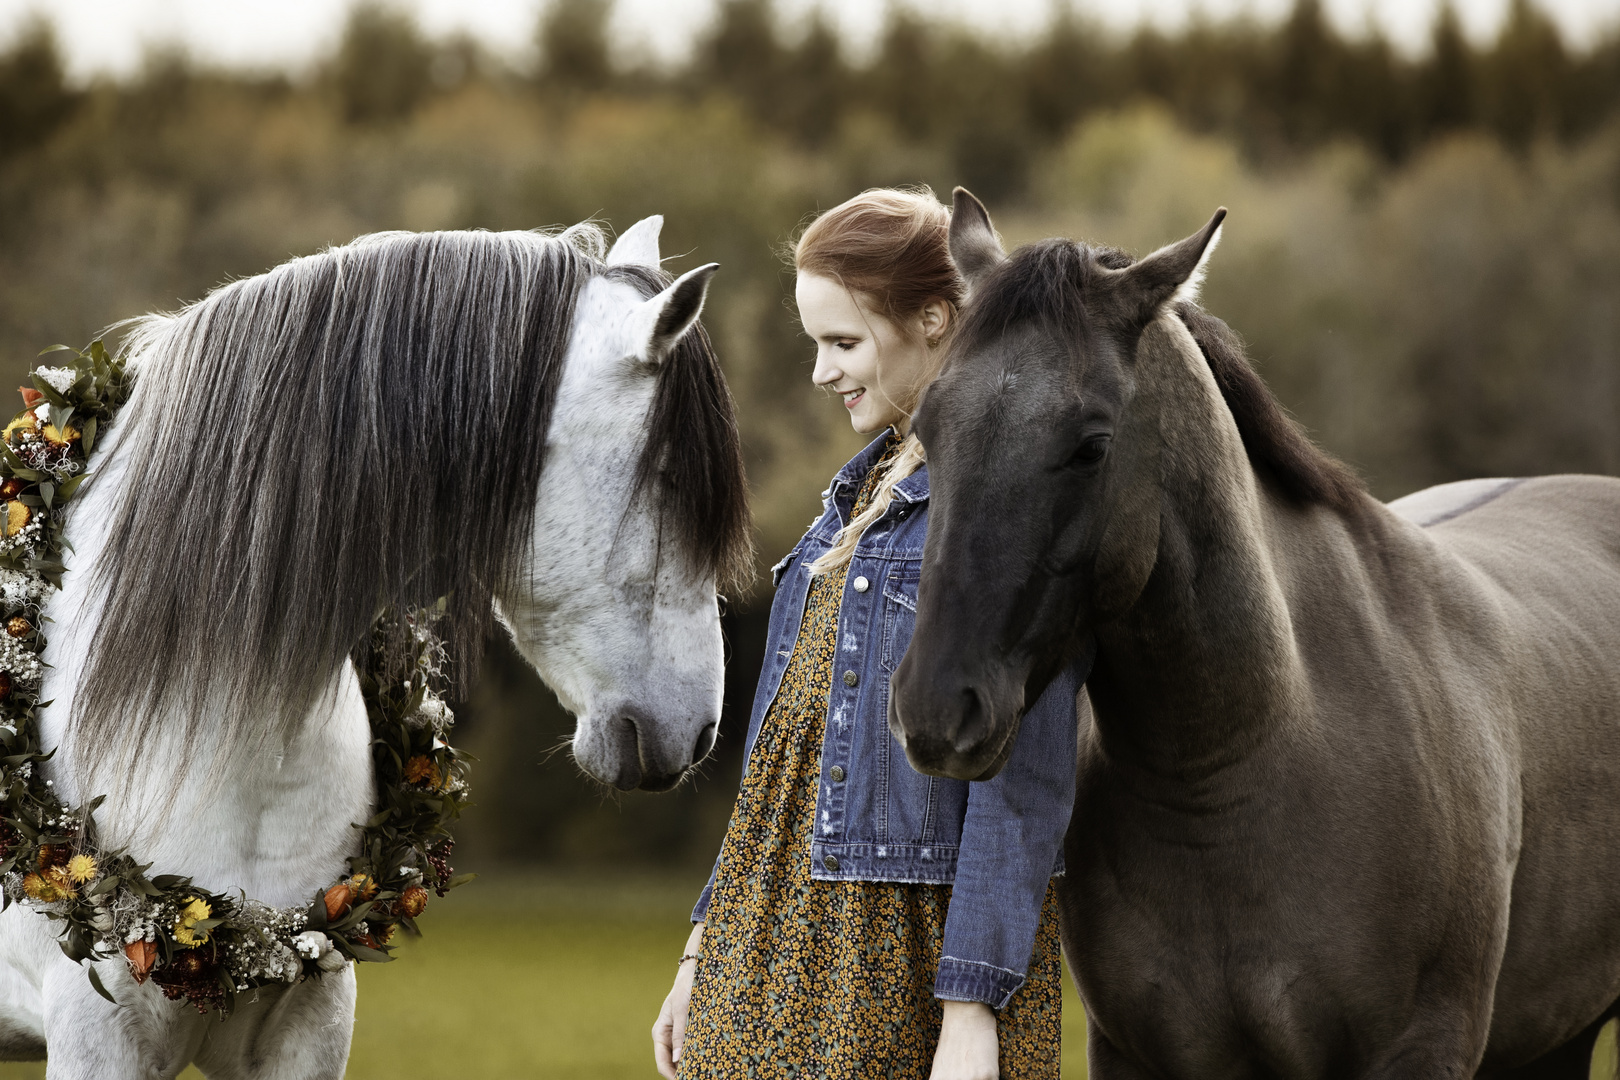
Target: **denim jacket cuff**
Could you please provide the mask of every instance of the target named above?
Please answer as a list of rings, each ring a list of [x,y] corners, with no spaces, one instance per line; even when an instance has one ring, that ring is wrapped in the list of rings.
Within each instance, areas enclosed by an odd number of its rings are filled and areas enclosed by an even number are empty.
[[[989,964],[946,956],[941,959],[935,982],[934,995],[941,1000],[982,1002],[997,1010],[1004,1008],[1014,994],[1026,981],[1025,975]]]
[[[707,912],[712,896],[713,887],[710,883],[704,887],[697,901],[691,914],[691,922],[696,923],[705,921]]]

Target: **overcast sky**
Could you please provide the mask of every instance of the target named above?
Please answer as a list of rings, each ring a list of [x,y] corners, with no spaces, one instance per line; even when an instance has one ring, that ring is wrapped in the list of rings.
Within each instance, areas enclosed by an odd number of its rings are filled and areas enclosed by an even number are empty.
[[[81,79],[98,72],[127,73],[136,68],[149,45],[181,45],[200,59],[219,64],[296,69],[332,48],[348,6],[347,0],[0,0],[0,43],[9,39],[20,22],[40,11],[56,23],[72,75]],[[525,61],[542,0],[395,0],[396,5],[412,10],[430,33],[467,30],[498,52],[520,62]],[[617,0],[615,36],[625,54],[677,59],[712,17],[714,0]],[[1217,18],[1242,12],[1273,19],[1289,10],[1292,0],[1079,0],[1078,7],[1110,25],[1126,29],[1144,20],[1172,28],[1198,10]],[[1376,20],[1399,45],[1414,51],[1422,47],[1438,0],[1323,0],[1336,24],[1353,32]],[[913,0],[912,9],[961,20],[993,34],[1016,35],[1037,29],[1046,19],[1055,0]],[[790,21],[819,5],[841,25],[857,48],[870,43],[882,24],[888,5],[882,0],[779,0],[779,7]],[[1620,0],[1538,0],[1577,45],[1591,40],[1620,22]],[[1476,38],[1488,38],[1500,20],[1509,0],[1454,0],[1466,26]]]

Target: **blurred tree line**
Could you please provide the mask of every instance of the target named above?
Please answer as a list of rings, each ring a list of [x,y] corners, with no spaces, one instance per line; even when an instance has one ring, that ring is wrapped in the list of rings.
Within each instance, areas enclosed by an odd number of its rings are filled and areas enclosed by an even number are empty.
[[[1572,50],[1538,8],[1515,0],[1493,41],[1471,43],[1442,6],[1426,54],[1406,58],[1376,36],[1344,37],[1306,0],[1279,23],[1193,21],[1181,31],[1111,35],[1068,7],[1030,41],[993,41],[897,5],[870,56],[857,61],[825,18],[786,26],[768,0],[724,0],[687,60],[672,69],[628,62],[609,47],[607,0],[551,0],[537,15],[533,70],[518,70],[467,38],[433,39],[389,7],[354,7],[339,45],[304,77],[225,70],[177,52],[154,51],[136,77],[72,85],[49,25],[36,22],[0,48],[0,377],[18,380],[43,345],[86,341],[118,319],[198,298],[215,284],[380,228],[535,228],[599,217],[617,227],[662,212],[672,268],[722,263],[706,315],[738,402],[765,566],[787,549],[816,512],[826,479],[860,444],[838,404],[810,388],[811,351],[798,334],[779,250],[806,217],[872,184],[967,184],[987,199],[1010,243],[1059,233],[1144,251],[1192,231],[1221,203],[1232,211],[1204,302],[1242,333],[1268,382],[1326,446],[1358,466],[1382,498],[1452,478],[1559,471],[1620,472],[1620,38]],[[674,862],[697,872],[711,858],[735,788],[742,729],[760,661],[767,583],[730,602],[727,712],[719,750],[700,781],[667,796],[604,796],[558,752],[572,725],[528,669],[497,644],[480,691],[461,708],[467,746],[482,758],[462,861]]]

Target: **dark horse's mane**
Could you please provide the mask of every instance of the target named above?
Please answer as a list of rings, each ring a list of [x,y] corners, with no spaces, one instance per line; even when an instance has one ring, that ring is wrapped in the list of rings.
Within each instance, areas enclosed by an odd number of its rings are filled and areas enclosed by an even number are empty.
[[[333,669],[362,641],[381,606],[450,600],[443,625],[457,696],[464,694],[491,626],[491,598],[517,579],[530,544],[541,471],[579,294],[593,275],[628,280],[649,296],[666,280],[659,272],[605,266],[601,233],[587,225],[562,234],[465,232],[377,234],[226,285],[178,314],[139,320],[124,345],[138,374],[134,397],[115,429],[128,465],[126,491],[111,510],[109,541],[96,570],[100,620],[76,694],[72,736],[92,768],[145,743],[167,710],[185,713],[188,752],[206,727],[230,744],[259,740],[308,708]],[[688,333],[659,371],[635,497],[652,500],[674,563],[734,579],[751,559],[746,489],[732,402],[706,335]]]
[[[1295,503],[1324,505],[1348,514],[1356,514],[1365,497],[1365,485],[1348,466],[1319,448],[1274,397],[1248,359],[1241,339],[1226,323],[1190,301],[1177,302],[1174,310],[1196,341],[1233,416],[1252,466]],[[1120,250],[1051,238],[1017,249],[972,296],[959,333],[969,341],[1028,323],[1047,324],[1063,341],[1090,342],[1095,329],[1083,300],[1099,269],[1122,270],[1135,260]]]

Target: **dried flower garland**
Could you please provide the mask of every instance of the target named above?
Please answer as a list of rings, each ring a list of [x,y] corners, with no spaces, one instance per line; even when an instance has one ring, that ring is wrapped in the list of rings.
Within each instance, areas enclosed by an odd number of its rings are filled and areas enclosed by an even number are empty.
[[[0,434],[0,798],[0,907],[19,901],[60,924],[61,948],[75,962],[123,956],[138,983],[151,979],[167,997],[228,1014],[242,990],[294,983],[340,969],[349,961],[391,961],[391,940],[399,926],[414,934],[432,888],[440,895],[473,876],[451,877],[449,827],[467,799],[466,759],[445,741],[454,717],[436,693],[444,684],[445,651],[432,627],[444,608],[384,611],[355,659],[371,728],[377,811],[360,828],[359,854],[348,859],[349,874],[303,906],[278,908],[204,889],[181,875],[152,875],[128,853],[101,848],[93,815],[102,798],[75,808],[64,805],[40,767],[53,754],[40,744],[38,718],[44,607],[62,583],[62,512],[86,477],[85,467],[97,436],[129,397],[132,376],[98,340],[82,352],[57,345],[73,355],[69,365],[38,368],[23,393],[25,408]],[[113,1001],[92,965],[89,979],[98,992]]]

